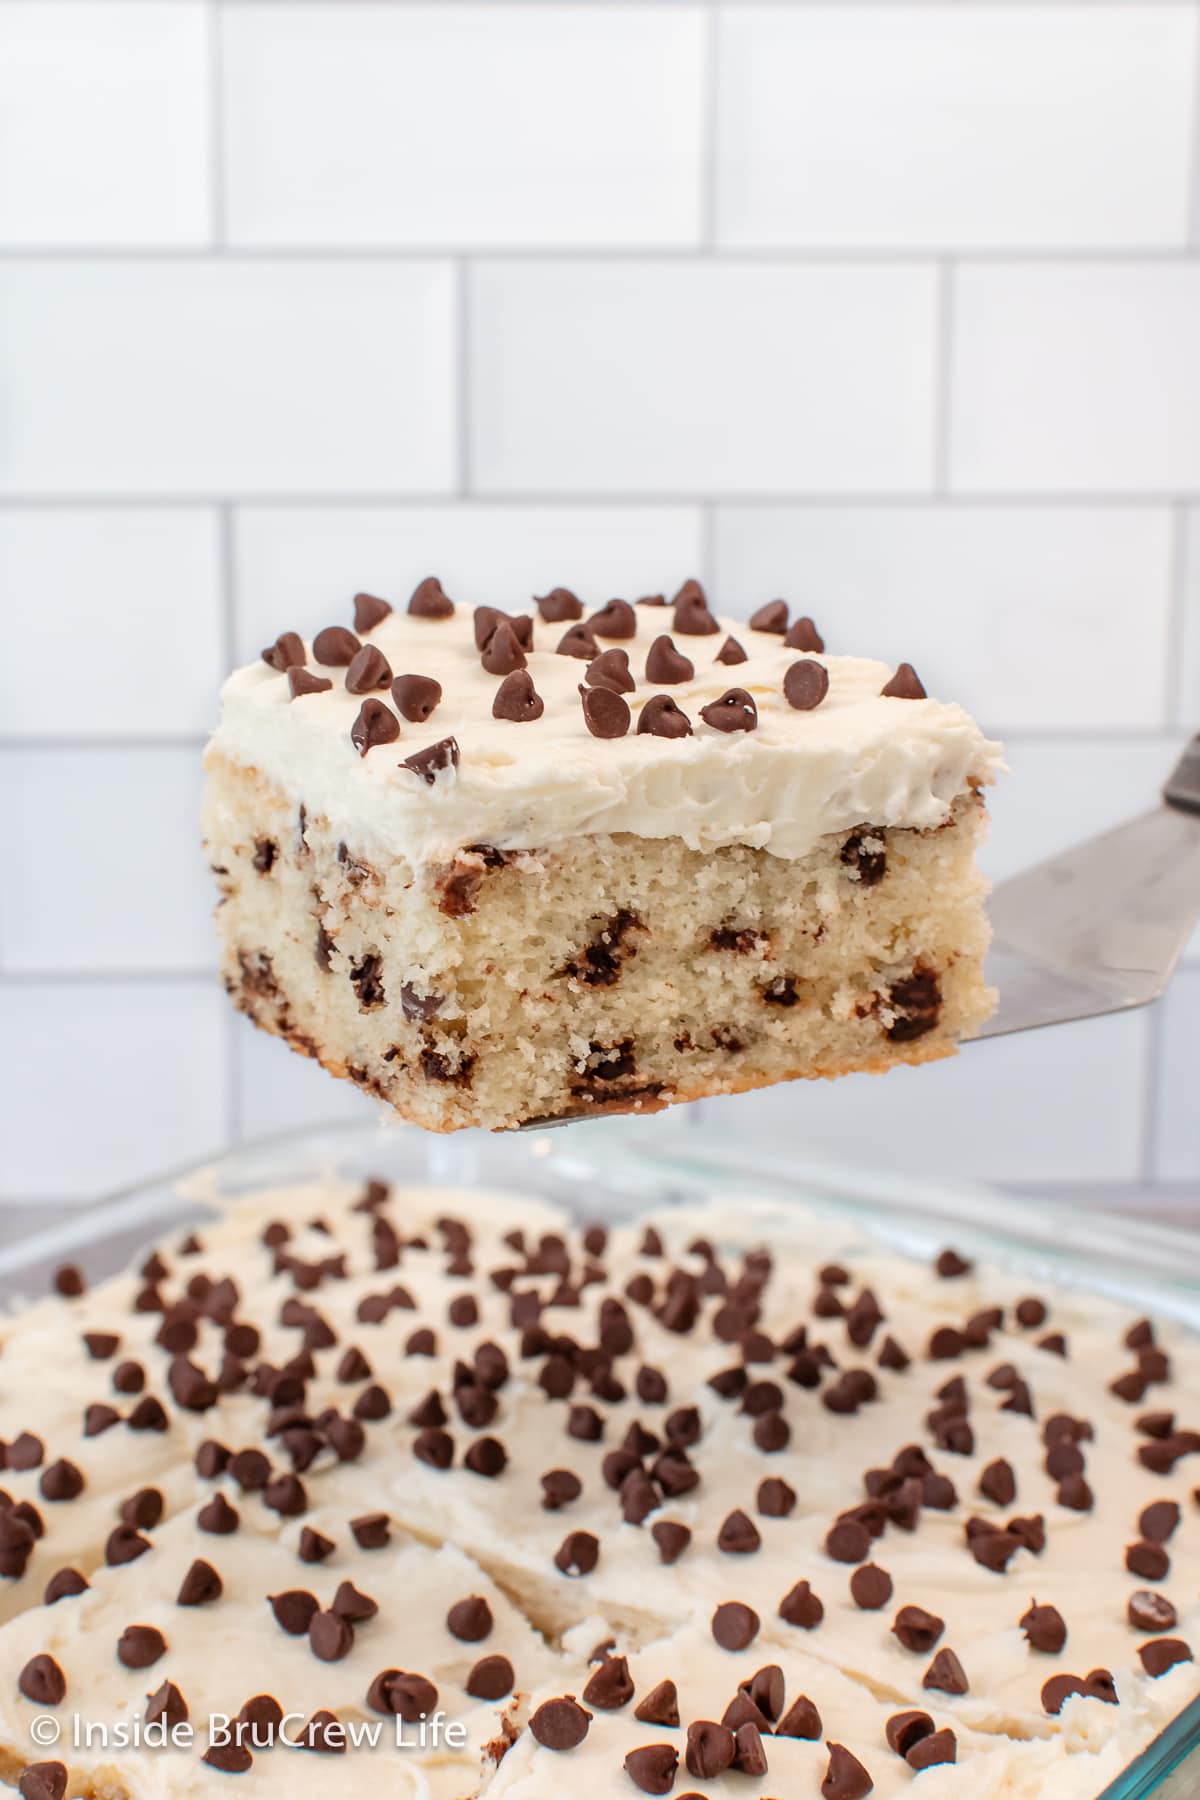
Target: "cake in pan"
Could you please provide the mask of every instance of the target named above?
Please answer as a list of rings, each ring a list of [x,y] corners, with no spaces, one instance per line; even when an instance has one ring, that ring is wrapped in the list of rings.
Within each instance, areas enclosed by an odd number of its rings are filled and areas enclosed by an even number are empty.
[[[826,652],[814,622],[773,601],[745,624],[715,617],[694,580],[672,600],[612,601],[588,614],[572,592],[555,588],[520,615],[455,601],[430,577],[401,609],[359,593],[351,616],[305,640],[288,630],[225,684],[222,719],[208,749],[204,833],[217,882],[225,980],[236,1004],[259,1024],[427,1128],[500,1127],[603,1112],[654,1110],[676,1100],[942,1057],[986,1017],[984,884],[974,860],[998,752],[960,707],[928,698],[914,670]]]

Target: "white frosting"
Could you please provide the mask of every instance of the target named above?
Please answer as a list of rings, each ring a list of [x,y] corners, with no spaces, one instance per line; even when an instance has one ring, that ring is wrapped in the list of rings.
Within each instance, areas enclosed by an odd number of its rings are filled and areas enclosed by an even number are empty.
[[[453,618],[438,621],[396,611],[360,640],[380,649],[395,675],[420,673],[441,683],[444,698],[424,725],[401,721],[401,738],[358,756],[349,733],[364,697],[346,692],[344,668],[317,666],[306,643],[309,672],[333,679],[333,690],[290,700],[288,678],[260,660],[233,673],[223,688],[223,717],[212,741],[215,750],[259,771],[350,843],[382,846],[415,862],[438,860],[466,844],[483,842],[510,849],[544,848],[581,834],[625,832],[648,838],[677,837],[696,850],[740,843],[791,859],[805,855],[821,835],[868,822],[882,827],[936,828],[968,787],[993,779],[1000,753],[957,704],[881,697],[891,667],[852,656],[816,656],[829,672],[829,692],[815,711],[797,711],[783,698],[782,678],[803,653],[785,647],[782,638],[724,618],[719,633],[700,637],[673,633],[671,608],[637,606],[637,638],[599,642],[626,651],[638,689],[628,696],[633,724],[624,738],[598,740],[585,725],[579,694],[588,664],[554,651],[569,623],[545,624],[536,613],[527,667],[546,711],[532,724],[493,719],[491,710],[499,678],[484,671],[475,645],[472,607],[459,603]],[[654,692],[668,692],[692,721],[694,736],[675,741],[636,732],[639,709]],[[748,690],[759,709],[755,732],[722,733],[701,720],[700,709],[734,686]],[[644,680],[646,652],[664,632],[696,667],[693,679],[668,688]],[[401,763],[447,735],[457,739],[462,761],[430,786]],[[728,632],[736,636],[749,660],[731,667],[715,661]]]

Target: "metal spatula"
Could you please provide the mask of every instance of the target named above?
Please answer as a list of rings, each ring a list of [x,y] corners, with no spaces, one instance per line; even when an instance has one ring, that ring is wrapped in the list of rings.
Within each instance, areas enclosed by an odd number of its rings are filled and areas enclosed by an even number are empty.
[[[1164,788],[1161,806],[998,885],[988,907],[995,937],[987,963],[988,980],[999,990],[998,1010],[977,1035],[984,1038],[1127,1010],[1151,1002],[1164,991],[1200,914],[1200,735],[1192,741]]]

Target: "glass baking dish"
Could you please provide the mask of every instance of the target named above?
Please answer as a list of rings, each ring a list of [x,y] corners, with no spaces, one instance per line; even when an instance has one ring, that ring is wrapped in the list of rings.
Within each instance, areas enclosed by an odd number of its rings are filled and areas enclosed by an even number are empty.
[[[115,1272],[161,1235],[200,1225],[226,1202],[262,1187],[299,1183],[333,1175],[504,1189],[557,1202],[582,1219],[602,1222],[635,1215],[646,1206],[692,1202],[719,1193],[734,1207],[740,1195],[797,1201],[829,1223],[831,1258],[837,1254],[836,1232],[868,1233],[907,1254],[926,1259],[947,1244],[1030,1276],[1109,1296],[1200,1330],[1200,1232],[1193,1234],[1013,1196],[976,1183],[948,1184],[731,1144],[725,1134],[673,1120],[616,1118],[575,1124],[570,1129],[517,1134],[464,1132],[441,1138],[387,1117],[366,1126],[331,1127],[259,1140],[209,1162],[182,1169],[75,1211],[70,1218],[0,1246],[0,1305],[13,1306],[47,1291],[53,1269],[65,1259],[78,1263],[93,1281]],[[1195,1800],[1200,1794],[1200,1697],[1171,1723],[1096,1800]]]

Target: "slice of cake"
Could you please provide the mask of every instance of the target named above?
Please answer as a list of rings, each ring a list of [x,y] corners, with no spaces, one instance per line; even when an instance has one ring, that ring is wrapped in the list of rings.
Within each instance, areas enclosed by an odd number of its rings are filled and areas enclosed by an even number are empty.
[[[217,915],[229,993],[256,1022],[428,1128],[497,1127],[611,1111],[655,1110],[676,1100],[942,1057],[986,1017],[984,883],[973,861],[998,752],[961,708],[928,698],[913,668],[827,654],[814,624],[773,601],[745,624],[716,618],[695,581],[676,594],[586,611],[572,592],[556,588],[521,615],[456,602],[430,577],[402,610],[360,593],[350,625],[330,624],[309,643],[289,630],[225,684],[222,720],[207,751],[206,845],[222,894]]]

